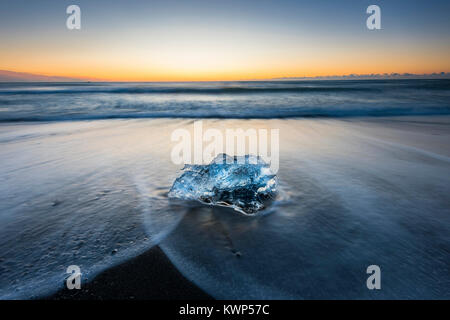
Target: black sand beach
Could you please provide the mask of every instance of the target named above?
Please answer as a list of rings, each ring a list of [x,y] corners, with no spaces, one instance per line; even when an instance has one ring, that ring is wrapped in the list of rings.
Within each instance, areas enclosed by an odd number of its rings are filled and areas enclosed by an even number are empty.
[[[267,212],[256,217],[249,217],[208,207],[176,206],[168,199],[167,193],[181,169],[171,161],[171,133],[177,129],[193,130],[193,119],[142,119],[33,123],[7,123],[0,125],[1,156],[0,185],[1,236],[0,247],[0,299],[208,299],[426,299],[448,298],[449,265],[448,261],[449,236],[450,116],[438,116],[297,119],[203,120],[203,129],[216,128],[222,133],[227,128],[274,128],[280,131],[279,167],[280,195]],[[81,291],[56,291],[64,287],[67,267],[73,265],[80,266],[83,282]],[[383,290],[375,292],[366,288],[367,268],[371,265],[379,265],[382,271]]]
[[[100,274],[91,281],[85,285],[79,290],[74,289],[70,290],[65,288],[46,298],[52,300],[101,300],[124,299],[152,299],[156,300],[161,299],[173,299],[178,300],[187,299],[191,300],[201,299],[203,300],[212,298],[188,280],[176,269],[158,246],[155,246],[141,255],[124,263],[107,270]]]

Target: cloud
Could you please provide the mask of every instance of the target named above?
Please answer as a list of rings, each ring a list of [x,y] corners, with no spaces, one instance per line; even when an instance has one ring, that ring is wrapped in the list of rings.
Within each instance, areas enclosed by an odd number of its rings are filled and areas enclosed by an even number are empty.
[[[399,73],[367,74],[360,74],[338,75],[323,76],[309,77],[286,77],[274,78],[271,80],[353,80],[386,79],[450,79],[450,72],[442,72],[438,73],[421,74],[403,73]]]
[[[81,78],[75,78],[55,76],[50,76],[35,74],[9,71],[5,70],[0,70],[0,82],[74,82],[89,81],[93,79]]]

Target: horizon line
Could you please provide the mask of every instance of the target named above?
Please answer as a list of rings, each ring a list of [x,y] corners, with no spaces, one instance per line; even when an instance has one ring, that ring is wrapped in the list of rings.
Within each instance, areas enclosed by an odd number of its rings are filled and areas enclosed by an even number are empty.
[[[166,82],[170,83],[183,82],[222,82],[245,81],[278,81],[301,80],[374,80],[405,79],[450,79],[450,72],[444,71],[418,74],[405,72],[401,73],[392,72],[390,73],[381,73],[359,74],[353,73],[349,74],[337,75],[311,76],[278,77],[264,78],[254,78],[226,80],[217,79],[215,80],[119,80],[92,78],[87,76],[79,77],[52,75],[34,73],[22,72],[0,69],[0,82],[48,82],[102,82],[123,83]]]

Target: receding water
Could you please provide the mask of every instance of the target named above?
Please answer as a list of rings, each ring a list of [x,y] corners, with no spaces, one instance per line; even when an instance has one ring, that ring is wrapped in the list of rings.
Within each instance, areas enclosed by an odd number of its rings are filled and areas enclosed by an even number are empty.
[[[450,183],[449,116],[377,119],[204,120],[205,127],[230,128],[276,128],[280,130],[280,168],[278,174],[281,196],[261,216],[247,217],[223,208],[172,204],[166,196],[180,169],[170,161],[172,130],[192,127],[191,119],[145,119],[78,121],[27,123],[3,123],[0,130],[0,298],[28,298],[53,292],[64,285],[67,265],[80,265],[84,282],[102,270],[136,255],[158,243],[174,264],[186,277],[217,298],[449,298],[450,278]],[[382,291],[369,291],[366,287],[366,267],[373,264],[380,265],[382,273]]]

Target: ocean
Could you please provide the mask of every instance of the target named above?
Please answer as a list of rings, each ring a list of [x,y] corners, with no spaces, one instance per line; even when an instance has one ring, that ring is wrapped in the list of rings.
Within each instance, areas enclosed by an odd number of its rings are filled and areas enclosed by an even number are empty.
[[[182,274],[215,298],[224,299],[450,299],[450,80],[357,80],[351,81],[292,81],[193,83],[1,83],[0,91],[0,299],[40,298],[64,287],[68,265],[79,265],[83,283],[104,270],[138,255],[157,244]],[[202,120],[205,128],[278,129],[280,135],[278,180],[281,193],[271,206],[256,216],[246,216],[230,209],[199,205],[172,203],[166,196],[182,167],[171,162],[171,133],[180,128],[191,130],[195,120]],[[368,265],[379,265],[381,270],[381,290],[367,290]]]
[[[281,81],[213,82],[166,83],[0,83],[0,121],[45,121],[132,118],[267,118],[369,116],[409,115],[450,114],[450,80],[371,80]]]

